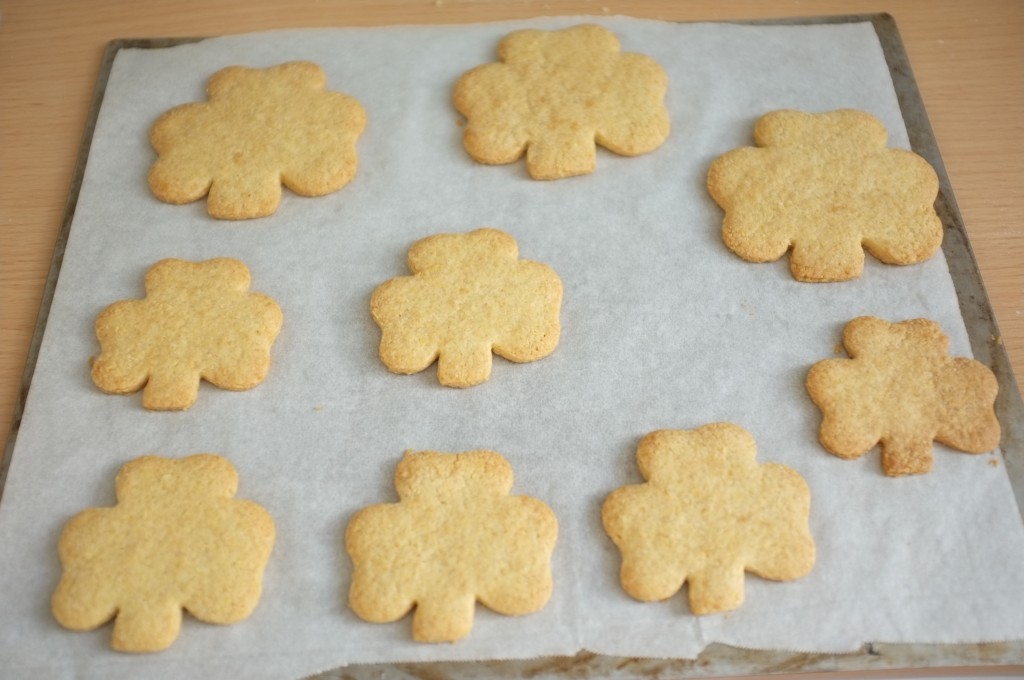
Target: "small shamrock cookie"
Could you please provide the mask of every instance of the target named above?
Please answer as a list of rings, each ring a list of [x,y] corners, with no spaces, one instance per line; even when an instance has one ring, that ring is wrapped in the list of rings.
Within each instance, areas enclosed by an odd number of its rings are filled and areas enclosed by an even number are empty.
[[[78,631],[93,630],[114,618],[112,647],[120,652],[155,652],[169,647],[179,635],[183,609],[207,623],[230,624],[244,619],[255,609],[261,594],[262,575],[274,543],[275,527],[270,515],[257,503],[234,499],[238,484],[237,472],[226,459],[212,454],[198,454],[178,460],[143,455],[123,466],[116,478],[117,506],[88,509],[72,518],[63,529],[58,548],[63,574],[52,598],[52,612],[61,626]]]
[[[853,110],[840,110],[817,114],[783,110],[761,116],[753,132],[757,146],[731,150],[712,163],[706,183],[710,194],[725,211],[722,240],[734,253],[751,262],[775,261],[791,249],[790,268],[795,279],[811,282],[841,281],[856,278],[862,273],[865,249],[885,264],[914,264],[930,258],[942,243],[942,225],[932,205],[938,193],[937,174],[923,158],[909,151],[886,148],[886,129],[870,114]]]
[[[519,259],[516,241],[500,230],[484,228],[465,234],[439,234],[420,240],[409,250],[408,265],[413,275],[392,279],[380,285],[373,293],[370,310],[381,331],[380,358],[392,372],[407,374],[420,372],[438,360],[438,381],[450,387],[469,387],[486,381],[491,374],[492,352],[513,362],[529,362],[545,357],[555,349],[560,335],[559,313],[563,286],[557,274],[545,264]]]
[[[148,182],[154,194],[162,201],[179,204],[195,201],[209,194],[207,206],[210,216],[223,219],[247,219],[273,214],[280,203],[282,184],[301,196],[320,196],[339,190],[355,176],[357,164],[356,142],[365,127],[366,115],[361,105],[354,99],[338,92],[325,91],[325,75],[318,65],[307,62],[294,62],[263,69],[253,69],[237,66],[216,72],[207,83],[208,102],[185,104],[163,114],[154,124],[149,138],[159,157],[149,172]]]
[[[993,408],[999,386],[991,370],[976,360],[948,356],[949,341],[937,323],[926,319],[915,319],[893,324],[874,317],[859,317],[849,322],[843,332],[843,344],[850,359],[826,359],[812,366],[805,382],[811,398],[824,415],[819,433],[820,442],[832,455],[855,460],[881,442],[883,471],[890,477],[931,471],[933,440],[971,454],[992,451],[1000,442],[1000,427]]]
[[[543,502],[527,496],[509,496],[514,481],[510,464],[494,451],[478,450],[458,454],[408,451],[396,469],[395,484],[401,502],[369,506],[359,511],[348,525],[345,542],[354,567],[348,602],[358,617],[370,622],[390,622],[402,618],[415,606],[412,628],[413,639],[424,642],[455,642],[471,632],[476,601],[501,614],[518,616],[536,612],[545,606],[552,592],[551,557],[557,537],[557,521],[552,511]]]
[[[557,31],[524,30],[511,33],[499,43],[499,63],[480,66],[463,75],[456,85],[453,99],[456,109],[467,118],[463,143],[474,160],[488,164],[512,163],[526,153],[528,173],[535,179],[555,179],[593,172],[596,166],[596,143],[620,155],[632,156],[650,152],[660,146],[669,135],[670,121],[663,102],[668,80],[662,68],[646,55],[622,53],[615,34],[597,25],[581,25]]]
[[[101,346],[101,355],[92,362],[92,378],[98,387],[107,393],[126,394],[143,389],[143,407],[152,410],[183,410],[195,403],[201,378],[224,389],[246,390],[263,381],[270,366],[270,348],[282,325],[282,314],[277,304],[265,295],[249,292],[250,274],[244,263],[227,257],[196,263],[169,258],[156,263],[148,271],[145,278],[146,299],[118,301],[105,309],[96,320],[96,334]]]
[[[810,492],[802,476],[782,464],[757,464],[755,440],[743,429],[730,423],[715,423],[689,431],[663,430],[650,433],[638,444],[637,461],[646,483],[618,488],[607,497],[602,510],[604,528],[622,553],[620,580],[627,593],[640,601],[660,601],[675,595],[687,581],[690,609],[698,615],[735,609],[744,602],[744,570],[772,580],[793,580],[808,574],[815,561],[815,546],[808,527]]]

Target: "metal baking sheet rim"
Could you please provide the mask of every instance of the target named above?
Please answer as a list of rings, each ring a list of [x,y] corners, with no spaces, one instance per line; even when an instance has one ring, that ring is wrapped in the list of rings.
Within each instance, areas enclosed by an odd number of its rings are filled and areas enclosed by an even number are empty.
[[[858,651],[845,654],[804,653],[784,650],[752,650],[713,642],[695,659],[657,659],[610,657],[583,651],[574,656],[521,660],[358,665],[324,672],[316,679],[388,677],[546,677],[559,676],[625,678],[662,677],[689,677],[934,668],[958,668],[1024,665],[1024,640],[977,643],[941,644],[867,643]],[[1002,427],[1001,449],[1019,509],[1024,521],[1024,406],[928,118],[894,19],[888,13],[775,19],[733,23],[802,25],[828,23],[871,22],[884,53],[913,150],[928,160],[938,173],[940,186],[935,206],[944,226],[943,251],[947,260],[974,356],[994,370],[1000,389],[995,408]],[[50,266],[0,469],[0,499],[2,494],[75,210],[94,129],[114,59],[120,48],[158,49],[199,40],[203,38],[165,38],[161,39],[120,39],[109,42],[103,57]]]

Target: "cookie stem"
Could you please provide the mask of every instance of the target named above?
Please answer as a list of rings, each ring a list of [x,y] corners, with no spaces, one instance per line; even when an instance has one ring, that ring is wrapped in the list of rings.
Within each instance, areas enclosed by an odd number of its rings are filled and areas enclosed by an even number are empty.
[[[468,636],[472,628],[475,606],[475,597],[471,595],[463,595],[453,598],[436,597],[419,600],[414,613],[412,630],[414,639],[421,642],[453,642]]]
[[[725,567],[716,564],[688,577],[688,594],[690,607],[694,614],[700,615],[736,609],[742,604],[744,597],[744,569],[742,565]]]
[[[900,437],[890,437],[882,439],[882,464],[885,474],[889,476],[898,476],[927,473],[931,470],[933,461],[933,447],[931,437],[917,439]]]
[[[159,372],[151,374],[145,386],[143,393],[143,406],[150,410],[182,410],[191,406],[198,396],[199,376],[194,374],[172,372]]]
[[[490,344],[482,342],[474,343],[470,341],[465,343],[445,345],[440,351],[438,361],[438,381],[444,385],[452,387],[468,387],[485,382],[490,376],[492,364],[492,350]]]
[[[122,605],[115,619],[112,641],[112,646],[115,650],[125,652],[151,652],[163,650],[170,646],[178,636],[181,627],[182,613],[181,607],[177,603],[165,601],[160,603],[134,603]]]
[[[596,169],[596,150],[593,133],[570,133],[566,134],[552,134],[531,141],[527,149],[527,166],[529,174],[535,179],[555,179],[591,173]]]

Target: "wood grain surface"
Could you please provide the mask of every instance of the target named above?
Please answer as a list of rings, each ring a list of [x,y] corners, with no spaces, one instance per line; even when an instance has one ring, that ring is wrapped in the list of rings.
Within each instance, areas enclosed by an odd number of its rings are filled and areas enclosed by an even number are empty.
[[[543,15],[618,14],[677,21],[744,19],[886,12],[893,14],[904,40],[1015,374],[1024,375],[1024,33],[1024,3],[1007,0],[874,2],[870,1],[727,0],[626,2],[617,0],[568,1],[354,0],[160,0],[149,2],[106,0],[10,0],[0,3],[0,434],[5,440],[22,387],[24,367],[102,55],[108,41],[118,38],[207,36],[291,27],[480,22]]]

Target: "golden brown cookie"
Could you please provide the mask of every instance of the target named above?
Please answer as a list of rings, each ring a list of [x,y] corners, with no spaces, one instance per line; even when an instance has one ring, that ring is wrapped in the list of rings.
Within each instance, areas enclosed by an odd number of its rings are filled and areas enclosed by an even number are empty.
[[[660,430],[647,435],[638,445],[637,462],[646,483],[618,488],[607,497],[601,513],[605,529],[622,553],[620,580],[627,593],[641,601],[667,600],[687,582],[690,608],[697,615],[736,609],[744,602],[744,570],[772,580],[792,580],[804,576],[812,569],[815,559],[815,546],[808,527],[810,492],[802,476],[782,464],[757,464],[755,440],[743,429],[730,423],[715,423],[692,430]]]
[[[731,150],[712,163],[706,183],[710,194],[725,211],[722,240],[734,253],[751,262],[775,261],[791,249],[790,268],[795,279],[811,282],[843,281],[861,276],[865,249],[885,264],[914,264],[930,258],[942,244],[942,225],[932,205],[938,193],[937,174],[924,159],[909,151],[886,148],[886,129],[875,117],[857,110],[840,110],[817,114],[782,109],[761,116],[754,130],[756,146]]]
[[[282,325],[282,314],[276,302],[262,294],[248,292],[251,274],[243,262],[228,258],[219,258],[197,263],[174,259],[165,259],[153,265],[145,276],[146,299],[140,300],[123,300],[108,306],[96,320],[96,334],[101,346],[101,355],[92,362],[92,378],[98,387],[107,393],[126,394],[143,389],[143,407],[152,410],[182,410],[191,406],[197,397],[200,378],[222,388],[233,390],[249,389],[263,381],[270,366],[270,348]]]
[[[238,623],[255,609],[261,594],[263,572],[273,546],[276,531],[270,515],[257,503],[234,499],[238,484],[237,472],[225,458],[210,454],[199,454],[178,460],[143,455],[123,466],[116,478],[117,506],[84,510],[66,524],[57,547],[64,573],[52,597],[52,612],[61,625],[75,631],[93,630],[114,618],[112,647],[125,652],[155,652],[169,647],[179,635],[183,608],[202,621],[221,624]]]
[[[843,334],[843,344],[850,359],[826,359],[812,366],[806,380],[807,391],[824,416],[818,438],[828,451],[841,458],[856,459],[881,442],[883,471],[890,476],[926,473],[932,469],[932,440],[969,453],[991,452],[1000,442],[1000,427],[993,408],[999,385],[989,368],[972,359],[949,357],[949,341],[937,323],[926,319],[916,319],[893,324],[874,317],[860,317],[848,322]]]
[[[514,478],[510,464],[495,451],[477,450],[458,454],[408,451],[396,469],[395,483],[401,502],[370,506],[359,511],[347,526],[346,547],[354,566],[349,596],[350,606],[360,618],[370,622],[392,622],[406,615],[414,606],[413,639],[425,642],[453,642],[470,634],[476,601],[501,614],[518,616],[536,612],[545,606],[552,592],[551,557],[557,537],[557,521],[552,511],[542,502],[528,496],[509,496]]]
[[[657,63],[645,55],[621,52],[618,39],[611,31],[596,25],[581,25],[557,31],[527,30],[512,32],[501,41],[498,50],[500,63],[482,65],[462,75],[455,88],[453,99],[456,109],[468,120],[464,130],[464,146],[476,161],[488,164],[512,163],[526,153],[528,173],[535,179],[555,179],[593,172],[596,166],[596,143],[620,155],[633,156],[653,151],[666,140],[671,125],[663,101],[667,88],[667,75]]]
[[[557,274],[545,264],[519,259],[516,241],[500,230],[484,228],[465,234],[439,234],[420,240],[409,250],[408,265],[413,275],[387,280],[374,291],[371,301],[372,316],[382,331],[380,358],[392,372],[407,374],[420,372],[438,360],[438,381],[450,387],[469,387],[486,381],[491,374],[492,352],[513,362],[529,362],[545,357],[555,349],[560,335],[559,312],[563,287]]]
[[[280,201],[282,184],[301,196],[320,196],[339,190],[355,176],[357,165],[356,142],[365,127],[366,115],[358,101],[339,92],[325,91],[326,76],[318,65],[307,62],[294,62],[263,69],[253,69],[237,66],[216,72],[207,83],[208,102],[181,105],[163,114],[154,125],[149,138],[159,157],[149,172],[148,182],[157,199],[174,204],[193,202],[209,194],[207,206],[210,216],[223,219],[246,219],[274,214]]]

